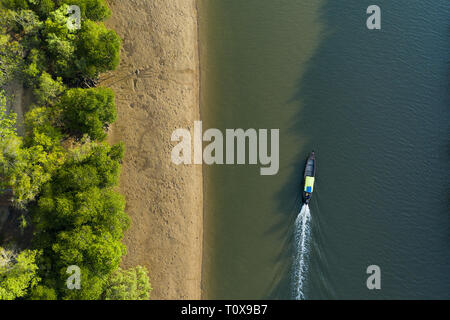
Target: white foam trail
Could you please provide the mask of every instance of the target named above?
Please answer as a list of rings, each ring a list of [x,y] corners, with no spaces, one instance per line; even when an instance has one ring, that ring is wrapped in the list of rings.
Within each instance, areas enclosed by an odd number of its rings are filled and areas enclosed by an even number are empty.
[[[301,210],[296,219],[295,224],[295,251],[293,271],[293,284],[294,290],[293,295],[296,300],[301,300],[305,299],[304,290],[304,286],[308,269],[309,248],[310,234],[310,223],[311,219],[309,205],[304,204],[301,209]]]

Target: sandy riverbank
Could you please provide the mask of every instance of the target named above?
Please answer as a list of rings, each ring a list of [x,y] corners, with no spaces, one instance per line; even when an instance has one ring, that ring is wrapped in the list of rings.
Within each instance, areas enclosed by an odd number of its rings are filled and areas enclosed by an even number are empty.
[[[127,211],[133,222],[124,239],[128,252],[122,263],[124,267],[144,265],[149,269],[153,290],[151,299],[201,299],[201,284],[203,208],[202,166],[175,166],[171,161],[171,150],[174,144],[170,141],[172,132],[177,128],[193,128],[193,121],[199,119],[199,86],[197,24],[196,0],[130,0],[126,1],[109,1],[113,14],[105,24],[116,31],[123,40],[120,66],[116,71],[103,75],[101,85],[115,89],[118,112],[118,120],[111,129],[110,142],[124,141],[126,149],[121,178],[120,189],[127,199]]]

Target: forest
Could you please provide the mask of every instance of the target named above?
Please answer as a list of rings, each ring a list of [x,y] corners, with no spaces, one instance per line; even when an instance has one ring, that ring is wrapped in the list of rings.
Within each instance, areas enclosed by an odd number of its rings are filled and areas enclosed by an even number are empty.
[[[120,61],[121,38],[102,23],[112,14],[104,0],[0,0],[0,88],[4,88],[13,81],[19,81],[32,96],[32,103],[25,106],[24,123],[19,123],[16,115],[10,106],[14,99],[4,90],[0,90],[0,195],[13,210],[20,213],[17,234],[18,238],[31,235],[26,248],[20,248],[12,242],[6,243],[0,242],[0,299],[46,299],[106,299],[149,299],[151,290],[147,268],[140,266],[123,270],[119,265],[127,250],[121,241],[131,221],[125,211],[125,199],[117,190],[124,151],[123,143],[110,146],[106,141],[108,128],[117,118],[114,92],[108,88],[98,86],[100,73],[116,69]],[[67,271],[69,266],[77,266],[80,271],[80,289],[74,289],[66,284],[70,275]],[[81,15],[81,28],[70,28],[69,6],[79,6]],[[17,125],[24,126],[24,134],[18,134]]]

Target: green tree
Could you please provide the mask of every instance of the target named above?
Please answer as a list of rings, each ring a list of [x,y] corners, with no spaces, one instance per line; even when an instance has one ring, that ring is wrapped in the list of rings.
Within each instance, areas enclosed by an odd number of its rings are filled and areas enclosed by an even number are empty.
[[[55,265],[56,268],[66,269],[69,265],[87,266],[91,272],[100,275],[107,275],[116,269],[119,265],[122,255],[125,254],[126,250],[123,244],[112,236],[107,230],[97,228],[95,226],[84,225],[71,230],[58,233],[56,243],[51,246],[54,253],[58,258]]]
[[[78,147],[69,151],[64,165],[54,174],[52,179],[42,187],[40,196],[32,210],[34,224],[36,232],[34,243],[36,247],[43,248],[44,254],[41,264],[46,266],[46,270],[51,270],[50,274],[42,274],[46,287],[57,288],[58,296],[67,299],[98,299],[106,280],[111,273],[118,268],[121,258],[126,253],[126,248],[121,242],[124,231],[129,226],[129,218],[125,212],[125,202],[123,196],[112,189],[117,183],[120,172],[120,163],[123,153],[122,144],[111,147],[105,143],[95,143],[84,137],[82,144]],[[67,276],[64,271],[71,265],[77,265],[83,270],[82,274],[84,286],[81,290],[67,290],[63,281]],[[57,279],[56,283],[48,283],[47,279]]]
[[[33,36],[37,34],[40,30],[43,24],[38,17],[34,11],[30,10],[22,10],[18,11],[9,11],[9,23],[12,24],[13,29],[16,33],[20,33],[21,37],[28,36]]]
[[[15,116],[6,112],[6,105],[0,96],[0,189],[12,189],[15,206],[30,209],[35,234],[32,244],[41,251],[38,258],[36,251],[26,251],[0,271],[0,297],[11,298],[26,297],[33,299],[147,299],[151,289],[146,270],[140,267],[129,270],[118,269],[120,261],[127,249],[121,242],[130,220],[125,211],[125,200],[115,189],[118,183],[123,152],[123,144],[112,146],[98,141],[105,140],[107,127],[117,119],[113,91],[107,88],[81,89],[74,86],[90,87],[95,84],[99,73],[117,68],[121,41],[114,31],[108,29],[100,22],[111,14],[105,0],[0,0],[0,86],[22,72],[25,84],[33,90],[38,106],[32,106],[25,116],[25,137],[19,137],[15,130]],[[67,277],[66,270],[69,265],[77,265],[82,269],[82,290],[68,290],[65,283]],[[80,30],[68,28],[68,5],[77,5],[81,8],[82,22]],[[37,270],[44,281],[38,284]]]
[[[44,23],[44,26],[42,32],[42,41],[45,45],[44,47],[46,51],[48,69],[47,71],[55,75],[70,78],[74,68],[73,60],[75,59],[74,55],[75,47],[76,30],[70,30],[67,25],[68,19],[68,5],[64,5],[50,13]]]
[[[17,9],[15,10],[24,9],[28,9],[28,1],[26,0],[1,0],[0,4],[9,9]]]
[[[0,134],[1,138],[0,143],[0,194],[9,191],[13,191],[13,188],[17,183],[23,171],[27,166],[26,151],[22,147],[22,143],[21,138],[14,134],[8,136],[4,136]]]
[[[108,300],[148,300],[152,289],[150,283],[146,267],[138,266],[135,268],[125,270],[118,268],[109,278],[106,284],[104,293],[103,294],[103,299]]]
[[[76,290],[72,290],[68,289],[64,282],[61,286],[62,289],[60,295],[61,299],[68,300],[99,300],[101,297],[107,276],[108,275],[101,274],[91,270],[87,265],[80,266],[81,274],[81,288]],[[60,274],[60,279],[67,279],[66,268],[62,268]]]
[[[116,108],[114,100],[114,94],[112,90],[108,88],[98,88],[86,89],[74,88],[66,91],[60,100],[59,105],[62,110],[63,120],[68,130],[73,134],[79,136],[86,134],[93,140],[103,140],[106,136],[105,128],[116,120]]]
[[[22,55],[23,51],[21,45],[16,41],[12,41],[10,35],[0,34],[0,86],[1,86],[12,80],[13,77],[20,68],[21,67]]]
[[[6,98],[3,92],[0,90],[0,194],[14,190],[14,186],[20,181],[20,177],[28,166],[26,149],[25,151],[22,147],[22,139],[17,135],[16,126],[16,114],[12,112],[8,114],[6,111]]]
[[[37,49],[33,48],[28,54],[25,60],[25,64],[23,68],[23,73],[25,84],[29,87],[37,87],[40,76],[44,69],[46,64],[45,59],[43,52]]]
[[[109,30],[101,23],[95,23],[89,20],[83,22],[76,39],[76,47],[75,54],[76,58],[75,63],[82,76],[88,78],[95,78],[102,72],[113,70],[118,66],[120,59],[120,51],[121,41],[117,34],[113,30]]]
[[[56,0],[28,0],[30,3],[30,7],[37,13],[38,13],[41,18],[44,18],[48,16],[50,12],[52,12],[55,6],[55,2],[56,4],[60,1]]]
[[[42,285],[38,285],[31,290],[30,299],[33,300],[57,300],[57,294],[55,290],[46,286]]]
[[[80,7],[81,14],[83,18],[89,19],[95,21],[99,21],[103,20],[107,18],[111,15],[111,11],[108,7],[105,0],[62,0],[65,4],[72,5],[76,5]]]
[[[40,279],[37,275],[37,270],[38,268],[35,261],[38,254],[37,251],[26,250],[18,254],[0,247],[0,300],[11,300],[25,296],[30,288],[36,286]]]
[[[87,224],[104,228],[116,239],[121,239],[123,235],[123,230],[128,227],[129,219],[124,212],[125,204],[123,197],[112,189],[117,183],[120,172],[120,163],[124,147],[118,145],[111,147],[106,144],[99,144],[86,142],[81,147],[71,151],[68,155],[65,164],[53,175],[53,179],[42,188],[41,196],[36,204],[34,217],[37,231],[52,230],[63,230],[68,227],[80,226]]]
[[[65,155],[64,151],[60,144],[61,134],[58,129],[52,126],[50,119],[51,109],[43,108],[34,108],[25,114],[26,134],[24,143],[16,135],[11,134],[9,139],[4,139],[0,145],[5,145],[2,148],[3,159],[7,160],[15,170],[8,170],[6,166],[3,166],[4,177],[7,177],[7,183],[12,187],[14,196],[13,201],[17,207],[23,208],[29,202],[35,199],[39,192],[42,185],[50,180],[56,169],[64,163]]]
[[[62,150],[60,143],[63,138],[63,136],[59,128],[55,125],[60,117],[60,113],[58,109],[47,107],[32,107],[25,115],[25,128],[26,130],[24,142],[27,147],[41,146],[44,150],[49,152],[53,151]]]
[[[11,10],[2,9],[3,16],[0,20],[0,28],[4,31],[11,31],[15,37],[20,39],[27,52],[37,49],[42,52],[45,59],[35,59],[35,52],[31,57],[26,59],[28,65],[24,67],[25,73],[29,78],[36,75],[36,70],[45,71],[54,78],[61,77],[68,83],[81,83],[86,79],[91,80],[97,78],[99,73],[116,68],[119,62],[119,57],[121,41],[115,32],[106,28],[103,24],[94,22],[102,20],[111,13],[104,0],[71,0],[54,2],[59,6],[55,9],[49,0],[34,0],[24,1],[2,0],[6,7]],[[0,65],[0,71],[3,67],[5,76],[11,73],[13,58],[15,62],[20,62],[21,55],[14,54],[18,49],[15,42],[10,40],[9,35],[4,35],[0,40],[0,56],[4,56],[5,63]],[[73,30],[68,28],[68,5],[78,5],[82,12],[83,19],[80,30]],[[34,86],[38,85],[40,81],[34,81]]]
[[[41,104],[47,104],[58,96],[61,95],[65,88],[60,77],[55,80],[47,72],[43,72],[38,79],[36,87],[33,92],[38,103]]]

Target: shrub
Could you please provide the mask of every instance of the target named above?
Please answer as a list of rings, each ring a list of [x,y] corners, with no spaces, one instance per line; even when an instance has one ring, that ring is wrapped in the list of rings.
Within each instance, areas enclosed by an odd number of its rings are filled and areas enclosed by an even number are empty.
[[[150,284],[147,269],[144,267],[139,266],[128,270],[124,270],[120,268],[113,273],[108,280],[105,289],[103,296],[103,299],[108,300],[148,300],[152,289]]]

